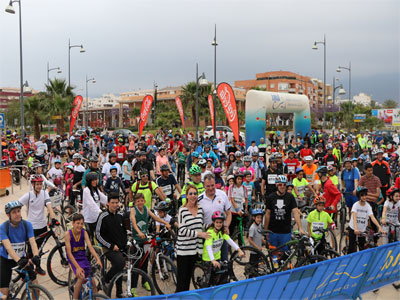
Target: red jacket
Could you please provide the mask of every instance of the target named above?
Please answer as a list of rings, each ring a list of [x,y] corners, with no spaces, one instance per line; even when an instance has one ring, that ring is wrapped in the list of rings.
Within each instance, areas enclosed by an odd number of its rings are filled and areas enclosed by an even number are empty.
[[[326,209],[325,211],[328,213],[333,213],[337,211],[337,205],[340,200],[341,200],[342,196],[341,192],[336,187],[329,178],[328,179],[323,186],[323,196],[326,200],[325,207],[326,208],[330,206],[334,206],[335,209],[333,210]]]

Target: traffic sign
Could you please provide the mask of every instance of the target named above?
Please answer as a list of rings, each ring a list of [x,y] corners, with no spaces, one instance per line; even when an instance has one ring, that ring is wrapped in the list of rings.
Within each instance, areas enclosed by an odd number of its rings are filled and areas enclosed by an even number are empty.
[[[0,129],[4,129],[5,127],[5,120],[4,113],[0,113]]]
[[[354,122],[364,122],[364,121],[366,118],[366,114],[354,114],[354,119],[353,117]]]
[[[53,118],[51,119],[56,120],[60,119],[63,117],[60,115],[56,115],[51,117]]]

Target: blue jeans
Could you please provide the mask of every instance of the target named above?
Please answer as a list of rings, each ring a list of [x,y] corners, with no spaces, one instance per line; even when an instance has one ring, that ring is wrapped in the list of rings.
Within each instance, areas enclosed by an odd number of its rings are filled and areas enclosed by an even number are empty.
[[[274,246],[277,247],[278,247],[290,241],[291,239],[291,233],[270,233],[269,236],[269,243]],[[287,251],[288,249],[288,247],[286,246],[281,249],[283,251]]]

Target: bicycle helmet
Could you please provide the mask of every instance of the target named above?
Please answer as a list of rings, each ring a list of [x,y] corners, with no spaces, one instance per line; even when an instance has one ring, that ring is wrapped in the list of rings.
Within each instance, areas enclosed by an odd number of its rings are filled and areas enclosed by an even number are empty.
[[[162,201],[158,203],[154,208],[156,210],[166,211],[169,210],[169,207],[166,201]]]
[[[236,156],[234,157],[238,157],[237,158],[242,156],[242,153],[240,151],[236,151],[234,155]]]
[[[325,205],[326,201],[325,198],[322,197],[322,196],[319,196],[315,197],[313,201],[314,205],[323,204]]]
[[[208,149],[206,148],[210,149],[212,147],[208,144],[206,144],[205,146],[204,144],[204,149]]]
[[[297,167],[299,168],[296,168],[295,173],[298,174],[300,172],[304,171],[301,167]]]
[[[328,171],[326,166],[320,166],[316,171],[318,173],[322,173],[320,174],[326,175]]]
[[[277,159],[273,156],[272,155],[269,159],[269,163],[276,162],[277,162]]]
[[[52,148],[51,151],[53,153],[56,155],[59,155],[59,153],[58,149]]]
[[[98,178],[98,177],[97,173],[93,172],[88,172],[90,173],[87,173],[85,178],[86,180],[87,186],[89,186],[93,180],[97,180]],[[111,168],[110,169],[111,171]]]
[[[254,153],[253,151],[251,155],[254,156],[258,156],[259,152],[254,151]]]
[[[28,155],[34,154],[35,152],[31,150],[31,151],[28,152]]]
[[[82,158],[80,154],[79,153],[75,153],[72,158],[75,159],[79,159],[80,160]]]
[[[367,195],[368,191],[368,189],[367,188],[363,186],[359,186],[357,189],[356,194],[358,198],[359,198],[364,195]]]
[[[333,165],[329,165],[328,164],[327,169],[328,172],[334,170]]]
[[[294,186],[292,182],[290,181],[286,183],[286,187],[292,187],[293,189]]]
[[[225,220],[226,218],[226,216],[224,212],[216,211],[212,214],[212,221],[214,221],[218,219],[220,219]]]
[[[169,171],[169,169],[168,165],[164,164],[160,167],[160,171]]]
[[[287,183],[287,179],[286,176],[282,175],[278,175],[275,180],[276,185],[278,183],[285,183],[285,184]]]
[[[189,171],[190,175],[196,175],[201,174],[201,170],[199,166],[197,165],[193,165],[190,169]]]
[[[91,156],[90,158],[90,162],[98,162],[98,158],[95,156]]]
[[[66,168],[71,169],[73,172],[74,167],[71,165],[67,165]]]
[[[118,173],[118,168],[114,165],[112,166],[111,166],[109,170],[111,174],[111,171],[116,170]]]
[[[217,166],[214,170],[214,174],[218,174],[222,173],[222,169],[218,167]]]
[[[227,178],[227,183],[230,179],[234,179],[234,175],[228,175]]]
[[[42,176],[40,175],[32,175],[30,179],[31,183],[39,182],[43,182],[44,180]]]
[[[386,196],[392,197],[396,192],[400,192],[400,190],[396,188],[394,186],[392,187],[391,188],[387,190],[386,194],[388,195]]]
[[[204,168],[207,164],[207,161],[204,159],[200,159],[198,163],[196,164],[200,166],[200,167],[204,166]]]
[[[326,149],[329,150],[333,150],[333,146],[331,145],[327,145]]]
[[[22,204],[18,201],[10,201],[12,202],[8,202],[5,206],[5,213],[8,214],[14,209],[17,208],[21,208],[22,206]]]
[[[138,171],[138,177],[140,178],[144,176],[148,176],[149,174],[147,169],[142,169]]]
[[[245,156],[243,159],[244,162],[252,162],[252,160],[251,156]]]
[[[345,157],[347,158],[344,158],[343,163],[344,164],[348,162],[352,163],[350,162],[352,161],[349,157]]]
[[[240,171],[239,171],[235,173],[234,176],[235,180],[237,177],[242,177],[243,178],[244,177],[244,173]]]
[[[128,153],[126,156],[126,158],[127,160],[132,159],[134,158],[134,154],[132,153]]]
[[[61,160],[59,159],[55,159],[54,162],[54,164],[59,163],[61,164]]]
[[[231,156],[235,156],[235,153],[233,152],[231,152],[227,155]]]
[[[119,143],[123,143],[123,138],[119,138],[118,141]]]
[[[283,157],[282,153],[278,152],[276,152],[275,155],[276,158],[283,158]]]
[[[313,157],[311,156],[306,156],[305,158],[304,156],[304,161],[307,161],[305,162],[309,161],[313,161]]]
[[[109,159],[113,158],[111,157],[116,157],[116,153],[114,152],[113,152],[109,154]]]
[[[264,211],[262,209],[258,208],[255,208],[251,210],[252,217],[253,216],[260,215],[264,215]]]
[[[199,153],[197,151],[193,151],[195,152],[192,152],[191,156],[194,157],[198,158],[199,157]]]
[[[287,152],[288,156],[290,153],[294,153],[296,152],[292,149],[289,149]]]
[[[376,155],[381,154],[385,153],[384,152],[382,149],[378,149],[375,151]]]
[[[247,170],[243,173],[245,178],[247,176],[250,175],[251,177],[252,173],[250,171]]]
[[[352,158],[351,161],[353,162],[358,160],[358,158]]]

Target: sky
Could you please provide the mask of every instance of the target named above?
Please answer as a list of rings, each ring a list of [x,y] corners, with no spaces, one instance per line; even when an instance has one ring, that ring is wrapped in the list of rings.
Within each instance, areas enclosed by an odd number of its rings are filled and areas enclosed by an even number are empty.
[[[142,89],[151,89],[155,81],[160,87],[181,85],[195,80],[195,67],[198,62],[200,73],[204,72],[209,81],[214,81],[214,50],[211,44],[214,37],[214,26],[217,25],[217,82],[227,82],[233,85],[235,80],[254,79],[256,73],[281,70],[290,71],[315,78],[323,79],[323,44],[316,50],[312,50],[314,41],[322,41],[326,34],[326,69],[327,83],[332,83],[334,75],[340,80],[348,92],[349,72],[336,73],[338,65],[348,67],[351,60],[352,95],[364,92],[381,102],[387,99],[400,100],[400,1],[396,0],[181,0],[37,0],[33,1],[21,0],[22,7],[23,75],[31,87],[38,90],[43,89],[47,79],[47,61],[51,68],[60,67],[63,73],[50,72],[50,77],[68,78],[68,39],[73,46],[83,44],[86,52],[80,53],[78,48],[71,48],[71,85],[76,86],[75,93],[85,95],[86,76],[96,79],[96,83],[88,83],[89,97],[97,97],[106,93],[118,93]],[[19,87],[19,48],[18,3],[13,4],[16,11],[14,15],[3,12],[9,0],[0,0],[0,87]]]

